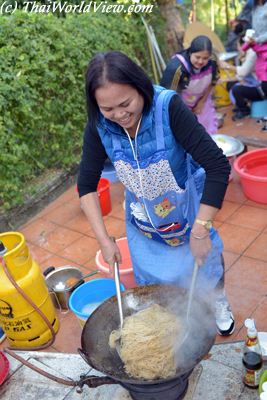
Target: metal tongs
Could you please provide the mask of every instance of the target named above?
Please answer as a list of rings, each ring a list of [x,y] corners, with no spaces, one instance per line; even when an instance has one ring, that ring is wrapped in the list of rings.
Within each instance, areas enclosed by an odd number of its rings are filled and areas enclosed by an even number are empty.
[[[191,312],[193,297],[195,289],[196,281],[198,270],[198,265],[196,261],[194,263],[193,273],[192,276],[191,285],[190,285],[188,301],[187,307],[186,320],[188,326],[189,322]]]
[[[123,324],[123,314],[122,307],[121,292],[121,288],[120,275],[118,263],[115,259],[114,266],[114,277],[116,290],[117,300],[119,312],[120,323],[120,327],[122,330]],[[116,241],[114,237],[111,237],[112,240],[115,244],[116,242]]]
[[[190,317],[192,305],[195,289],[196,281],[198,270],[198,265],[196,261],[195,260],[193,271],[192,278],[189,290],[188,301],[187,305],[186,318],[186,331],[182,340],[179,345],[179,349],[188,337],[190,332]]]
[[[122,330],[123,324],[123,313],[122,308],[121,289],[120,276],[118,263],[116,260],[114,263],[114,274],[116,290],[117,300],[119,312],[120,323],[120,327]]]

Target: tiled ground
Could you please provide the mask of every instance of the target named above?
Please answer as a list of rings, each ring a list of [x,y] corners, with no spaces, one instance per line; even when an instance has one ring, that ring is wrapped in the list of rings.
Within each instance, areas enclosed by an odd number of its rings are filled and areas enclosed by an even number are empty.
[[[236,318],[237,328],[234,334],[227,339],[218,337],[217,342],[239,340],[243,339],[245,334],[243,324],[245,318],[252,317],[256,319],[258,329],[267,332],[267,205],[261,205],[247,199],[244,195],[238,179],[235,175],[229,185],[222,210],[217,215],[215,225],[218,229],[225,245],[226,275],[226,288]],[[49,266],[59,267],[66,265],[73,265],[78,267],[84,272],[96,269],[95,260],[95,254],[99,247],[89,226],[80,208],[77,194],[73,186],[27,223],[19,229],[25,236],[32,255],[44,271]],[[75,316],[70,312],[64,315],[59,315],[61,326],[51,351],[75,353],[80,344],[81,328]],[[111,184],[112,212],[104,219],[109,233],[117,238],[125,236],[124,213],[122,205],[123,201],[123,189],[120,183]],[[219,132],[234,135],[252,136],[267,140],[267,133],[261,132],[261,125],[249,118],[236,123],[231,122],[229,110],[225,109],[218,110],[227,113],[224,125]],[[0,348],[6,345],[6,342]]]

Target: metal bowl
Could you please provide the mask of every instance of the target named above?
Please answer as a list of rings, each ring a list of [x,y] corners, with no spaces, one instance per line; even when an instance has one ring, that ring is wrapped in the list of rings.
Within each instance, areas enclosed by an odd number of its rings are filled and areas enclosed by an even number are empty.
[[[226,157],[231,157],[239,155],[243,152],[245,147],[243,143],[237,139],[233,137],[227,135],[221,134],[216,134],[211,136],[214,141],[216,142],[217,146],[221,148],[223,152]]]

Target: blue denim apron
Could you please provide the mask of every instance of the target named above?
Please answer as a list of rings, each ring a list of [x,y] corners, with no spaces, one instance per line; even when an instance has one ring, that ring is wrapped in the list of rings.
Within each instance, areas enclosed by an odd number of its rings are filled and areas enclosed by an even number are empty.
[[[191,173],[191,155],[186,155],[187,179],[184,188],[179,187],[170,167],[166,152],[162,120],[162,108],[166,90],[159,94],[156,104],[155,115],[156,125],[156,141],[157,149],[151,156],[141,160],[137,158],[137,153],[128,135],[135,160],[129,160],[125,155],[118,135],[112,134],[114,165],[118,176],[126,188],[126,226],[128,242],[136,280],[138,284],[166,283],[186,287],[190,285],[194,261],[190,250],[189,241],[190,232],[200,204],[201,192],[196,187],[204,184],[205,174],[203,168],[198,168],[195,173]],[[210,234],[213,245],[205,263],[199,270],[197,286],[208,289],[215,287],[222,275],[223,271],[221,263],[222,243],[216,231],[212,230]]]

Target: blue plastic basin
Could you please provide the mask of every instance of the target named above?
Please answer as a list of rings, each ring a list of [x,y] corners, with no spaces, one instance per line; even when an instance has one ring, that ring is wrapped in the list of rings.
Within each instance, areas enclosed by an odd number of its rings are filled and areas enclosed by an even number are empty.
[[[97,307],[106,300],[116,294],[116,289],[114,280],[110,278],[101,278],[86,282],[73,291],[70,297],[69,302],[69,307],[73,313],[77,316],[80,321],[80,324],[83,326],[88,318]],[[121,291],[125,291],[125,288],[121,283]]]

